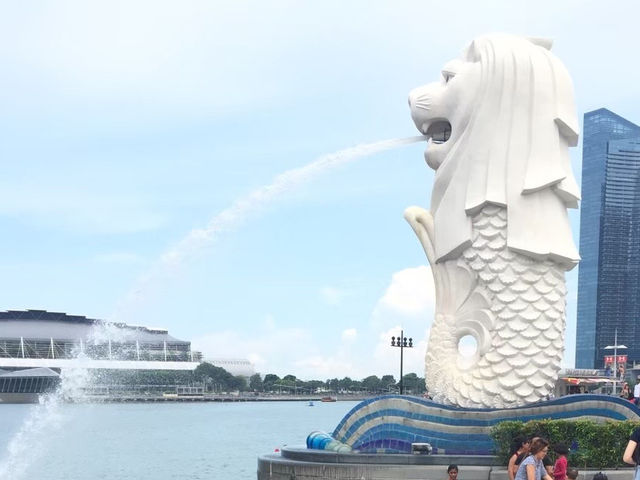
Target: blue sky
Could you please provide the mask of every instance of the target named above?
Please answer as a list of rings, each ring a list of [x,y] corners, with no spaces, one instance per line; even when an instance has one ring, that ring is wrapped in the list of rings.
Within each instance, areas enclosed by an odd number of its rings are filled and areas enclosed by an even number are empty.
[[[406,103],[409,90],[439,78],[441,67],[479,33],[502,32],[554,38],[554,53],[565,63],[574,80],[578,114],[604,106],[635,122],[640,121],[640,71],[637,67],[637,20],[640,8],[633,2],[559,1],[431,2],[227,2],[56,1],[0,3],[0,153],[3,167],[0,179],[0,220],[2,224],[0,295],[2,309],[43,309],[167,328],[176,337],[190,340],[209,357],[249,357],[261,373],[294,374],[304,379],[398,373],[398,352],[387,344],[402,325],[418,346],[405,354],[405,371],[423,372],[424,347],[433,309],[432,284],[421,247],[401,215],[408,205],[428,206],[433,175],[423,160],[424,144],[412,144],[369,156],[317,174],[248,209],[228,228],[210,240],[182,250],[181,261],[167,268],[161,262],[197,230],[206,228],[216,216],[289,170],[305,166],[321,156],[361,144],[416,135]],[[569,295],[565,365],[574,365],[577,270],[568,275]],[[575,173],[580,178],[580,146],[571,152]],[[571,215],[577,242],[578,214]]]

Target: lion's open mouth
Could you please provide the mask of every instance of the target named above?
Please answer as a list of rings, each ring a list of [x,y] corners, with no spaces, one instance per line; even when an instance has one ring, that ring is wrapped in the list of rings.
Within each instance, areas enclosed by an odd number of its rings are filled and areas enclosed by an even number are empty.
[[[437,120],[432,123],[424,134],[432,140],[436,144],[444,143],[450,138],[451,132],[451,125],[448,121],[444,120]]]

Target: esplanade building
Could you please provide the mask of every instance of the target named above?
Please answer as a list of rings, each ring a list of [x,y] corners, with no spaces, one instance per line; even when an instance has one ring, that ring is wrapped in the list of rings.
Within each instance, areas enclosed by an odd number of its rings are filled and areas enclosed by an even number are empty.
[[[66,368],[80,366],[87,368],[114,369],[138,369],[193,370],[202,359],[200,353],[192,351],[190,342],[173,338],[167,330],[107,322],[82,316],[40,310],[10,311],[0,312],[0,369],[44,367],[51,368]]]
[[[193,371],[203,360],[202,353],[192,350],[191,342],[175,338],[165,329],[130,325],[89,318],[82,316],[42,310],[0,311],[0,394],[10,391],[19,392],[39,392],[55,382],[63,369],[78,368],[106,371]],[[255,372],[249,360],[221,358],[207,361],[226,370],[234,375],[250,376]]]

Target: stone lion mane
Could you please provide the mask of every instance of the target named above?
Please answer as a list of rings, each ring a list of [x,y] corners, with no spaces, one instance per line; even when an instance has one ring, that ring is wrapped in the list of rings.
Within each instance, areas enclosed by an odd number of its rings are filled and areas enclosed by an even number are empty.
[[[577,208],[579,190],[571,170],[568,147],[577,145],[578,138],[578,124],[575,113],[572,82],[565,68],[550,51],[551,41],[504,35],[490,35],[475,39],[464,52],[462,59],[480,68],[480,84],[468,86],[477,89],[468,124],[436,172],[431,204],[434,221],[436,257],[438,262],[457,257],[471,242],[471,218],[488,203],[506,207],[508,212],[508,248],[539,260],[550,259],[572,268],[580,259],[573,241],[566,208]]]

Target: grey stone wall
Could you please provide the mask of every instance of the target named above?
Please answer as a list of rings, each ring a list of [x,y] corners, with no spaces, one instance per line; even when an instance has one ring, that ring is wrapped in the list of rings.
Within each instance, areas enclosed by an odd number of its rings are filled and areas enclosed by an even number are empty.
[[[372,455],[362,456],[361,462],[354,462],[354,454],[342,459],[340,455],[334,454],[331,459],[316,457],[306,457],[308,460],[288,458],[284,455],[300,458],[306,458],[289,451],[283,455],[273,454],[258,457],[257,480],[318,480],[322,479],[341,480],[447,480],[446,468],[449,463],[457,463],[459,467],[459,480],[508,480],[505,467],[485,465],[481,466],[465,464],[467,459],[459,457],[457,461],[447,456],[435,456],[387,455],[393,463],[384,463],[386,455]],[[633,480],[633,468],[615,470],[605,470],[609,480]],[[581,471],[578,480],[591,480],[596,470]],[[427,458],[430,464],[426,464]]]

